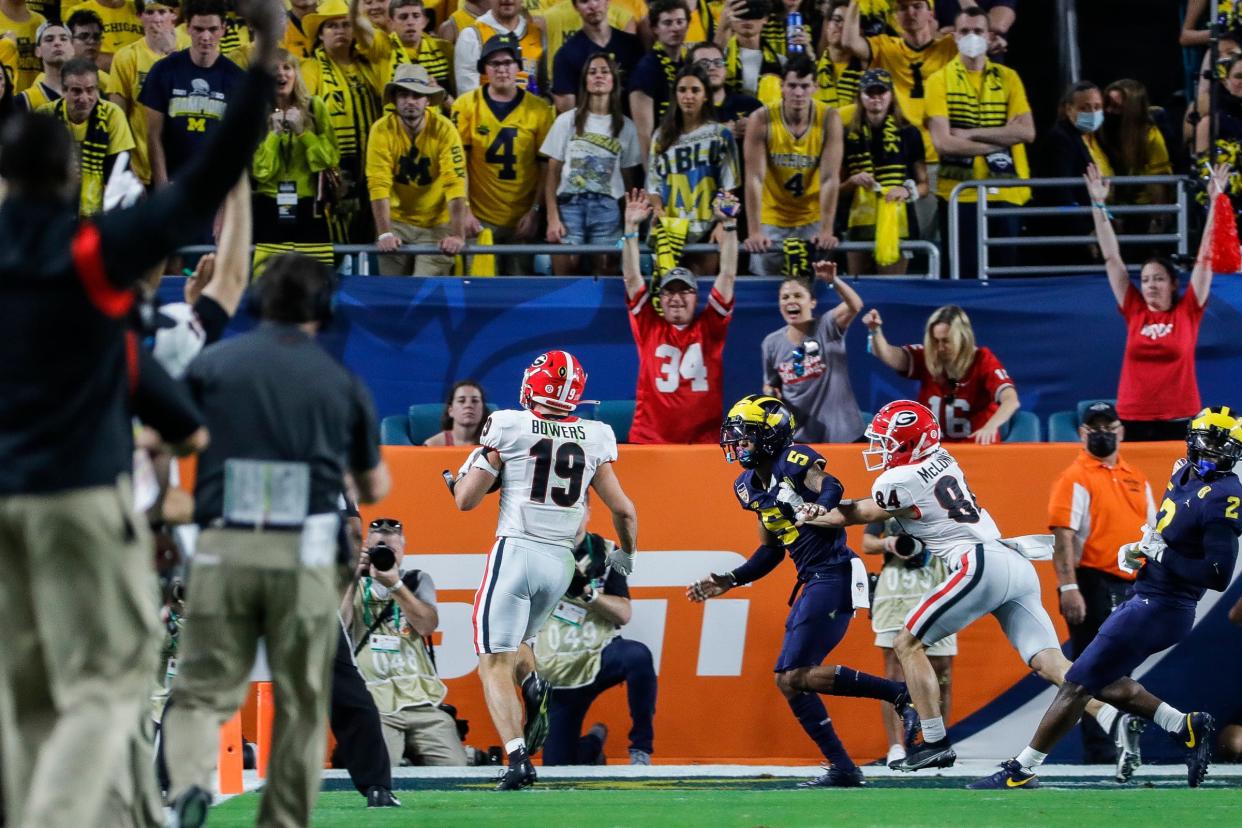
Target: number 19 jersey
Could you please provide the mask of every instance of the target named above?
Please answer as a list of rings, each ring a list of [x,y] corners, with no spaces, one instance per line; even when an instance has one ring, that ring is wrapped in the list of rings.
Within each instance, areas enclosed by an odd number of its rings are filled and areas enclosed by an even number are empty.
[[[883,472],[873,485],[876,504],[894,514],[910,509],[910,514],[896,517],[902,531],[921,540],[933,554],[944,560],[953,568],[962,554],[970,551],[976,544],[999,540],[1001,535],[992,517],[978,502],[966,482],[964,474],[955,459],[946,450],[942,449],[920,463],[894,467]]]
[[[617,443],[611,427],[605,423],[572,417],[558,420],[543,418],[529,411],[501,410],[491,414],[484,426],[480,441],[483,446],[499,451],[504,465],[501,473],[500,508],[497,536],[524,538],[572,549],[583,516],[586,491],[600,465],[617,460]]]

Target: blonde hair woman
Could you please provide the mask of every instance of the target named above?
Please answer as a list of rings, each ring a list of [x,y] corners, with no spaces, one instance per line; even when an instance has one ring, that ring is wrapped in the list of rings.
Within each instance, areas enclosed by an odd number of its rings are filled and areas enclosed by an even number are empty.
[[[926,321],[923,343],[894,346],[885,337],[879,312],[873,308],[862,318],[869,331],[869,350],[893,370],[920,383],[918,400],[932,410],[941,425],[942,439],[947,442],[973,441],[982,445],[1000,442],[999,430],[1019,409],[1020,401],[1014,384],[1001,362],[987,347],[978,346],[970,319],[961,307],[950,305],[937,308]]]
[[[261,248],[255,264],[276,250],[296,249],[330,262],[329,228],[321,210],[316,209],[315,201],[320,191],[320,175],[335,169],[340,162],[340,152],[326,106],[321,99],[309,95],[299,70],[300,61],[284,48],[277,51],[277,87],[274,108],[269,117],[268,132],[255,154],[252,165],[255,188],[253,199],[254,240]]]

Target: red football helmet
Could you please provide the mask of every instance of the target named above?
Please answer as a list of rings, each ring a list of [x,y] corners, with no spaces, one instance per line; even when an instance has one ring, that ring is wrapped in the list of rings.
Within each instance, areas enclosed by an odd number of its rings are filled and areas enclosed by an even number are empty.
[[[929,456],[940,447],[940,427],[932,411],[920,403],[909,400],[898,400],[885,405],[876,413],[864,434],[870,441],[870,448],[863,452],[866,469],[874,471],[918,462]]]
[[[536,402],[558,412],[567,414],[573,412],[579,403],[596,402],[582,399],[587,375],[580,362],[567,351],[549,351],[537,357],[524,373],[519,400],[524,408],[531,409]]]

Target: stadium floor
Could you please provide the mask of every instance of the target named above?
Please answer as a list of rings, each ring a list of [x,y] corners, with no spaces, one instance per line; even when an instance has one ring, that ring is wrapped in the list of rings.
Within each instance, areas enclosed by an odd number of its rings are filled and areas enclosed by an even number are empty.
[[[964,784],[993,770],[994,764],[961,762],[957,767],[936,775],[896,774],[885,768],[865,767],[868,784],[864,790],[799,790],[791,786],[820,772],[812,767],[682,766],[571,768],[541,768],[537,788],[502,796],[490,790],[497,769],[401,769],[393,775],[402,808],[368,811],[342,771],[328,771],[312,824],[318,828],[413,825],[428,826],[531,824],[538,828],[626,826],[827,826],[979,826],[1023,824],[1080,828],[1109,825],[1146,826],[1239,824],[1242,811],[1242,765],[1215,766],[1201,790],[1188,790],[1181,766],[1145,766],[1126,787],[1112,781],[1110,768],[1048,765],[1041,774],[1043,791],[977,792],[962,790]],[[213,808],[210,826],[252,826],[259,797],[253,790]],[[259,781],[248,774],[247,788],[258,787]]]

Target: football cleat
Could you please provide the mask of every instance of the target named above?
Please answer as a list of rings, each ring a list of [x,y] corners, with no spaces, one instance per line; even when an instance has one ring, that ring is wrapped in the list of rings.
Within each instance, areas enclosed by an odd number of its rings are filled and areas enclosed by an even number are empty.
[[[1215,720],[1210,714],[1199,712],[1187,713],[1182,728],[1176,739],[1187,749],[1186,763],[1188,783],[1190,787],[1199,787],[1206,775],[1212,759],[1212,743],[1215,733]]]
[[[1024,770],[1015,758],[1001,763],[1001,770],[989,776],[971,783],[965,787],[974,790],[1033,789],[1041,788],[1038,777],[1034,773]]]
[[[546,739],[548,731],[548,719],[547,708],[551,685],[533,671],[523,681],[521,689],[525,707],[525,723],[523,736],[526,743],[527,754],[534,755],[539,751]]]
[[[389,808],[401,806],[400,800],[393,794],[391,790],[380,786],[372,786],[367,791],[365,795],[367,800],[367,808]]]
[[[939,742],[933,743],[923,743],[910,750],[905,758],[890,764],[890,769],[906,772],[916,771],[931,768],[947,768],[953,766],[956,760],[956,754],[949,740],[945,738]]]
[[[862,771],[857,766],[850,770],[844,770],[833,766],[825,768],[826,772],[820,776],[797,784],[797,788],[846,787],[861,787],[866,784]]]
[[[904,743],[907,753],[917,748],[922,739],[921,721],[908,691],[903,691],[898,700],[893,703],[897,715],[902,719]]]
[[[511,765],[504,770],[498,778],[495,791],[503,791],[518,790],[531,786],[538,778],[534,767],[528,757],[524,757],[518,764]]]
[[[1118,750],[1115,776],[1116,782],[1127,783],[1142,764],[1140,740],[1148,722],[1137,716],[1122,713],[1118,718],[1114,728],[1114,740]]]

